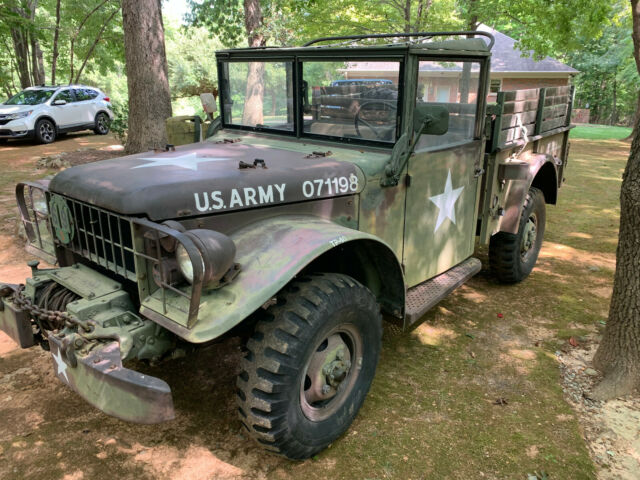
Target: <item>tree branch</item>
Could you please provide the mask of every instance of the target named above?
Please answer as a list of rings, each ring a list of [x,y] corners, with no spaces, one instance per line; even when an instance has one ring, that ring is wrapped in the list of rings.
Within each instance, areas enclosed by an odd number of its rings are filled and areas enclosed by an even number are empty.
[[[111,21],[120,10],[121,9],[117,8],[113,12],[103,25],[90,48],[79,70],[74,83],[78,83],[83,70],[92,54],[106,28]]]

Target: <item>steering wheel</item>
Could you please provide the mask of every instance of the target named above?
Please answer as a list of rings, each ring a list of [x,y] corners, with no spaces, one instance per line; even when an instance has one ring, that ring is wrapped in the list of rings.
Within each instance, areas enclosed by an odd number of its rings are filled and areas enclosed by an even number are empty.
[[[363,137],[359,126],[367,127],[373,134],[376,140],[386,140],[385,137],[388,137],[392,127],[395,126],[394,116],[397,109],[396,100],[373,100],[362,103],[359,107],[354,117],[354,126],[358,136]]]

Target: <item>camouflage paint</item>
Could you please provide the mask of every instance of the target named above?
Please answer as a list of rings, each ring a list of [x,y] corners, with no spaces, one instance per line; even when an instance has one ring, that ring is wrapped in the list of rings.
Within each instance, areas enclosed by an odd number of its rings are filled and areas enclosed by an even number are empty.
[[[142,301],[141,314],[150,318],[190,342],[201,343],[217,337],[232,328],[272,298],[298,273],[308,264],[323,253],[347,243],[362,240],[369,240],[380,244],[393,256],[390,247],[373,235],[340,226],[330,221],[310,216],[290,215],[263,220],[247,226],[230,235],[237,248],[236,260],[243,268],[232,283],[220,289],[202,293],[198,320],[190,330],[186,326],[186,319],[180,311],[188,309],[188,300],[174,293],[167,292],[170,301],[168,314],[164,315],[160,293],[156,292]],[[396,269],[401,269],[396,260]],[[167,320],[165,316],[175,321]]]

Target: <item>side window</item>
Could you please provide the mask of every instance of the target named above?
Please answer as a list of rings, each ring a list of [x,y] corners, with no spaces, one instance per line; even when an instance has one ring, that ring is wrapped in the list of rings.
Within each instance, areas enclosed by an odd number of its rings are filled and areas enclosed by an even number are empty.
[[[57,100],[65,100],[67,103],[71,103],[75,101],[75,98],[74,98],[70,89],[66,89],[68,90],[63,90],[59,92],[56,96],[54,100],[54,102]]]
[[[431,106],[445,107],[449,112],[449,131],[443,135],[422,135],[419,140],[416,149],[437,148],[472,140],[474,135],[479,82],[480,66],[479,62],[437,61],[419,61],[418,82],[416,105],[416,110],[427,110]]]
[[[76,98],[76,101],[84,101],[89,100],[95,97],[97,94],[92,95],[93,91],[88,89],[74,89],[74,93]]]

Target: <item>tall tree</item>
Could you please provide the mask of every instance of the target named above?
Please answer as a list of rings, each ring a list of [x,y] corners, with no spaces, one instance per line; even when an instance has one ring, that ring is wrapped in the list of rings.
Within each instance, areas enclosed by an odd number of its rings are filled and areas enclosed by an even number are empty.
[[[621,208],[618,247],[616,255],[616,270],[608,320],[602,340],[594,358],[594,365],[603,372],[604,377],[600,384],[594,389],[593,396],[603,400],[630,393],[640,386],[640,264],[638,260],[638,251],[640,243],[640,131],[636,129],[626,167],[623,176],[620,197]],[[640,74],[640,0],[631,0],[633,28],[632,34],[636,67]]]
[[[129,100],[128,137],[125,148],[128,153],[141,152],[151,148],[165,146],[167,139],[165,121],[171,114],[171,100],[168,79],[168,68],[165,49],[164,31],[161,8],[161,0],[122,0],[122,11],[125,45],[125,53]]]
[[[55,16],[56,18],[55,23],[53,45],[52,57],[51,62],[51,84],[55,86],[56,79],[56,75],[57,61],[59,53],[59,47],[58,45],[60,29],[61,13],[61,0],[56,0]]]

